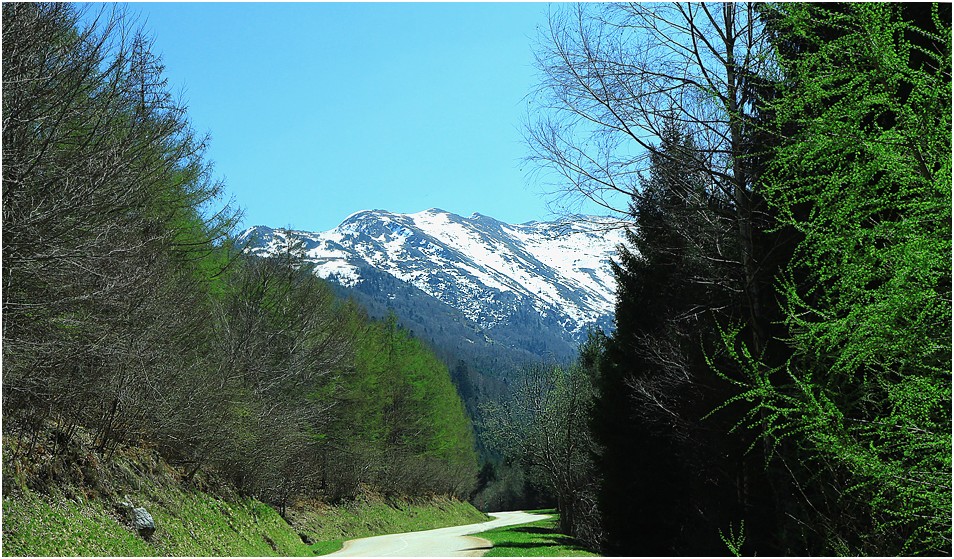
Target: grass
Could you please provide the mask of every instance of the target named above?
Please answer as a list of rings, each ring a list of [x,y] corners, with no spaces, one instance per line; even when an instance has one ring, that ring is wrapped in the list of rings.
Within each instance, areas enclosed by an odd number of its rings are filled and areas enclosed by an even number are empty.
[[[153,452],[131,447],[117,453],[110,462],[99,460],[90,449],[79,446],[59,466],[56,457],[44,456],[30,461],[12,460],[7,436],[3,440],[2,556],[316,556],[340,550],[345,540],[381,534],[420,530],[485,521],[488,517],[467,503],[441,497],[413,500],[388,500],[372,494],[335,507],[316,501],[302,501],[287,510],[288,522],[271,506],[219,487],[220,481],[202,474],[195,477],[199,485],[183,484],[178,473]],[[116,504],[127,498],[151,513],[158,529],[148,541],[137,535]],[[34,486],[26,480],[47,479],[37,473],[47,471],[59,475],[58,481]],[[302,534],[315,543],[304,544]]]
[[[70,499],[61,494],[47,495],[27,490],[3,498],[3,555],[8,556],[163,556],[235,556],[312,555],[311,551],[273,508],[252,500],[227,502],[200,492],[161,490],[139,501],[152,514],[158,529],[149,542],[140,538],[116,512],[110,509],[99,499]]]
[[[414,504],[366,500],[339,507],[325,507],[320,510],[298,509],[293,528],[273,508],[254,500],[228,502],[202,492],[162,489],[140,501],[154,517],[158,529],[150,541],[143,540],[114,512],[95,499],[71,499],[61,495],[45,495],[28,489],[3,498],[3,556],[317,556],[340,550],[346,540],[382,534],[421,530],[484,521],[486,517],[468,504],[446,499],[434,499]],[[303,544],[298,532],[306,533],[316,544]]]
[[[593,557],[598,555],[581,546],[576,540],[558,531],[558,517],[554,509],[529,512],[552,515],[551,518],[526,524],[504,527],[473,535],[492,541],[494,547],[484,556],[494,557]]]
[[[333,553],[342,549],[345,539],[318,542],[310,546],[311,552],[317,556]]]
[[[19,494],[16,498],[3,496],[3,555],[8,556],[47,556],[80,555],[98,556],[107,555],[139,556],[154,554],[146,542],[136,536],[131,530],[127,531],[102,508],[94,505],[87,506],[67,500],[50,499],[32,492]]]

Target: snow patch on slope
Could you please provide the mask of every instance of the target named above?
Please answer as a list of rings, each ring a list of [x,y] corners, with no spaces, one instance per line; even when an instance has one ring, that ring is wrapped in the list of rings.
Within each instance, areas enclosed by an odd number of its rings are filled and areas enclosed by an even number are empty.
[[[260,255],[276,254],[298,240],[306,247],[303,257],[313,265],[316,275],[351,287],[362,281],[362,267],[375,267],[456,308],[483,328],[490,328],[530,306],[540,317],[557,319],[570,334],[579,335],[591,324],[608,322],[613,312],[615,283],[609,266],[617,245],[623,240],[621,231],[595,233],[573,222],[531,222],[517,225],[507,224],[477,213],[468,219],[436,208],[416,213],[397,214],[379,210],[364,210],[350,215],[336,229],[316,233],[253,226],[240,237],[253,240],[247,250]]]

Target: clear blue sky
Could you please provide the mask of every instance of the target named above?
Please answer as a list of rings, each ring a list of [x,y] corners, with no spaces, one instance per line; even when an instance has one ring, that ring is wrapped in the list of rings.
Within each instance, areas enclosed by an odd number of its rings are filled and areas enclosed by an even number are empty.
[[[537,72],[533,64],[533,45],[538,29],[546,27],[547,3],[283,3],[132,3],[128,9],[155,39],[154,50],[162,56],[172,91],[181,93],[195,130],[212,134],[208,156],[238,204],[246,210],[243,225],[289,226],[307,230],[329,230],[354,211],[377,208],[406,213],[436,207],[466,216],[477,211],[511,223],[550,217],[540,187],[529,180],[521,159],[528,153],[521,137],[527,111],[527,95],[536,84]]]

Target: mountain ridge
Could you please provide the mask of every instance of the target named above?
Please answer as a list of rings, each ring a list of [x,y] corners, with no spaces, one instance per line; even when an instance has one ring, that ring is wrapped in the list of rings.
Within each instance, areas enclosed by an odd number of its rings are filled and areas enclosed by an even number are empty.
[[[469,218],[433,208],[407,215],[378,209],[353,212],[331,231],[315,232],[260,226],[250,227],[239,236],[249,253],[266,257],[294,248],[317,275],[337,285],[344,295],[355,294],[380,312],[391,309],[406,323],[415,309],[397,300],[396,291],[420,304],[427,296],[460,313],[460,318],[447,318],[454,313],[441,306],[443,317],[434,328],[457,320],[474,336],[465,336],[472,345],[480,336],[498,351],[505,346],[549,360],[564,361],[572,356],[590,328],[611,329],[615,286],[609,263],[622,239],[621,231],[598,232],[590,230],[582,223],[598,223],[600,218],[588,217],[584,220],[532,221],[512,225],[475,211]],[[431,330],[425,317],[417,317],[412,326]],[[441,332],[430,332],[435,343]]]

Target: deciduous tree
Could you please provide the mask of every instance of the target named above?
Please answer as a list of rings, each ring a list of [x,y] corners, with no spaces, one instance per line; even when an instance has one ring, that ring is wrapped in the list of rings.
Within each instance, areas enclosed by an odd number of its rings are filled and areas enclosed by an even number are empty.
[[[750,419],[776,444],[787,444],[806,469],[796,473],[803,503],[801,514],[817,545],[812,552],[885,555],[951,553],[951,34],[949,5],[848,4],[835,6],[781,5],[768,9],[784,75],[783,92],[774,105],[784,140],[774,153],[766,195],[785,221],[804,236],[781,284],[792,355],[783,365],[771,366],[737,338],[730,343],[749,372],[744,399],[755,403]]]

